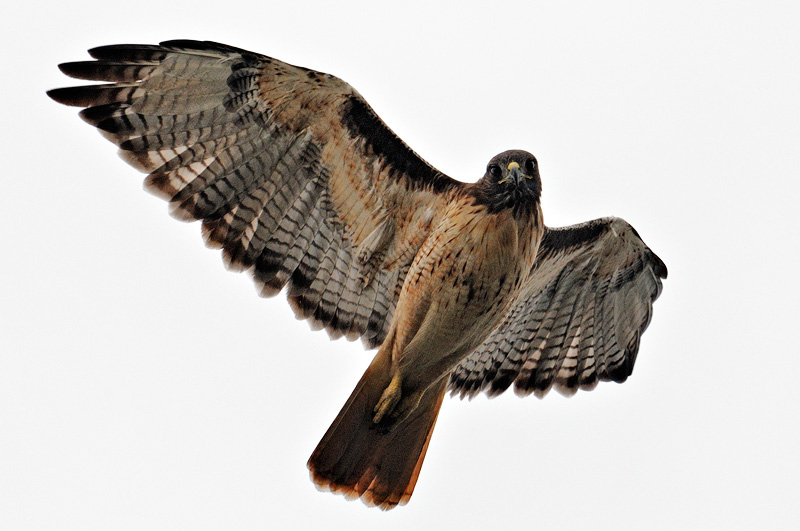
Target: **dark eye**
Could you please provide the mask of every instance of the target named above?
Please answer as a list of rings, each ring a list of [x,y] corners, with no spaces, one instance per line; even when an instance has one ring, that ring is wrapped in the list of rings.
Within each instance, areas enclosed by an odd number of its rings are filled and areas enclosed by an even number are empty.
[[[496,178],[497,178],[501,177],[502,173],[502,172],[501,168],[497,165],[493,164],[488,166],[488,170],[491,175]]]
[[[535,159],[527,159],[525,163],[525,169],[528,175],[533,175],[534,172],[536,167],[536,163]]]

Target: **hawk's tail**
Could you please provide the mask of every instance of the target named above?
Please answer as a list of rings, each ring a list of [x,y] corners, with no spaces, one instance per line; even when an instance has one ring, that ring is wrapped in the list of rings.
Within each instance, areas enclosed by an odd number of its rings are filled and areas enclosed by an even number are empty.
[[[388,431],[382,430],[373,422],[374,408],[391,379],[389,353],[381,349],[309,459],[308,464],[313,481],[321,488],[342,494],[351,499],[361,498],[365,503],[387,509],[407,503],[414,489],[446,389],[447,377],[443,378],[424,393],[417,408]]]

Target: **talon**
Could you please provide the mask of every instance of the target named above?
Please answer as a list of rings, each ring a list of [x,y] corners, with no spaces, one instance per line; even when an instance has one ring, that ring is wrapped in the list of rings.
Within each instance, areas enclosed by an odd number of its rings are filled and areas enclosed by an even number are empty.
[[[401,396],[401,378],[397,373],[392,379],[390,383],[384,391],[374,409],[373,423],[378,424],[391,413],[400,400]]]

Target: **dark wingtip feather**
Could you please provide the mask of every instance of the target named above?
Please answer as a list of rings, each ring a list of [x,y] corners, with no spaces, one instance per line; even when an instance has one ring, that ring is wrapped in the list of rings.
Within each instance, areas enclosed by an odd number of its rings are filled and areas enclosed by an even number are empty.
[[[99,84],[95,85],[81,86],[54,89],[48,92],[49,96],[60,103],[73,106],[90,107],[121,102],[128,100],[136,88],[136,84]]]
[[[99,60],[112,61],[161,61],[170,51],[156,45],[136,44],[116,44],[96,47],[87,51],[92,58]]]
[[[214,51],[228,53],[237,53],[253,55],[259,55],[244,49],[212,41],[202,41],[187,39],[176,39],[161,42],[159,46],[175,49],[202,51]]]
[[[63,102],[62,91],[64,89],[52,89],[47,91],[46,92],[47,96],[54,100],[55,101],[61,104],[66,104],[64,100]]]
[[[178,48],[188,50],[207,50],[215,43],[191,39],[171,39],[159,43],[159,47]]]
[[[84,108],[79,114],[84,121],[97,128],[109,132],[115,132],[113,120],[110,119],[114,113],[124,108],[127,104],[120,102],[101,105]]]
[[[50,90],[46,93],[50,98],[59,103],[70,106],[83,107],[87,106],[89,101],[85,87],[64,87]]]
[[[74,78],[84,80],[128,83],[144,79],[159,63],[155,61],[137,61],[133,62],[113,61],[83,61],[64,63],[58,66],[64,74]]]
[[[103,81],[109,81],[100,75],[98,65],[102,64],[96,61],[79,61],[77,62],[71,62],[63,63],[58,65],[59,70],[64,74],[72,78],[84,80]]]
[[[609,379],[617,383],[624,383],[633,371],[635,356],[630,356],[630,354],[626,352],[626,354],[622,361],[619,364],[606,368],[606,374]]]
[[[654,253],[651,251],[649,252],[651,260],[655,266],[655,273],[662,279],[666,279],[668,275],[668,271],[666,266],[664,262]]]
[[[501,394],[507,390],[515,380],[516,375],[511,371],[499,373],[491,382],[489,386],[485,391],[488,396],[493,397]],[[516,388],[520,388],[519,384]]]
[[[160,61],[168,54],[176,50],[197,51],[210,51],[242,53],[252,54],[252,52],[231,46],[211,41],[202,41],[187,39],[175,39],[161,42],[157,45],[147,44],[120,44],[106,45],[93,48],[88,51],[89,55],[97,60],[116,61]]]
[[[62,63],[58,65],[58,69],[64,74],[70,77],[82,79],[79,74],[81,66],[87,63],[90,63],[90,61],[81,61],[79,62],[70,62]]]
[[[666,279],[668,274],[667,268],[663,261],[648,247],[647,247],[636,229],[628,224],[628,225],[633,233],[640,241],[644,245],[647,258],[648,257],[649,261],[654,267],[654,271],[658,278]]]

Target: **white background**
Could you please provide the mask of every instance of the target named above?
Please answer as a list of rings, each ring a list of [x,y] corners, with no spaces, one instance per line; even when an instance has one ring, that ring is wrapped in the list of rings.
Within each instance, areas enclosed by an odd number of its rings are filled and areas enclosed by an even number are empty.
[[[4,8],[0,38],[3,42],[0,318],[0,529],[494,529],[787,529],[800,527],[800,445],[798,319],[798,226],[795,208],[800,190],[800,35],[796,2],[530,2],[477,7],[449,2],[374,3],[234,1],[223,2],[75,1],[58,3],[16,2]],[[74,83],[57,72],[56,63],[84,59],[90,46],[123,42],[153,43],[173,37],[216,40],[338,75],[355,86],[392,128],[429,162],[453,177],[473,182],[493,155],[510,147],[531,150],[540,160],[546,223],[561,226],[607,215],[624,216],[668,265],[670,274],[641,347],[634,375],[623,385],[605,384],[569,399],[553,394],[542,400],[514,397],[446,400],[411,504],[387,513],[314,489],[304,463],[371,358],[358,343],[334,342],[295,319],[283,297],[258,299],[247,276],[226,273],[217,254],[202,247],[199,225],[170,220],[164,202],[141,191],[142,177],[116,157],[114,148],[68,109],[45,98],[44,90]]]

